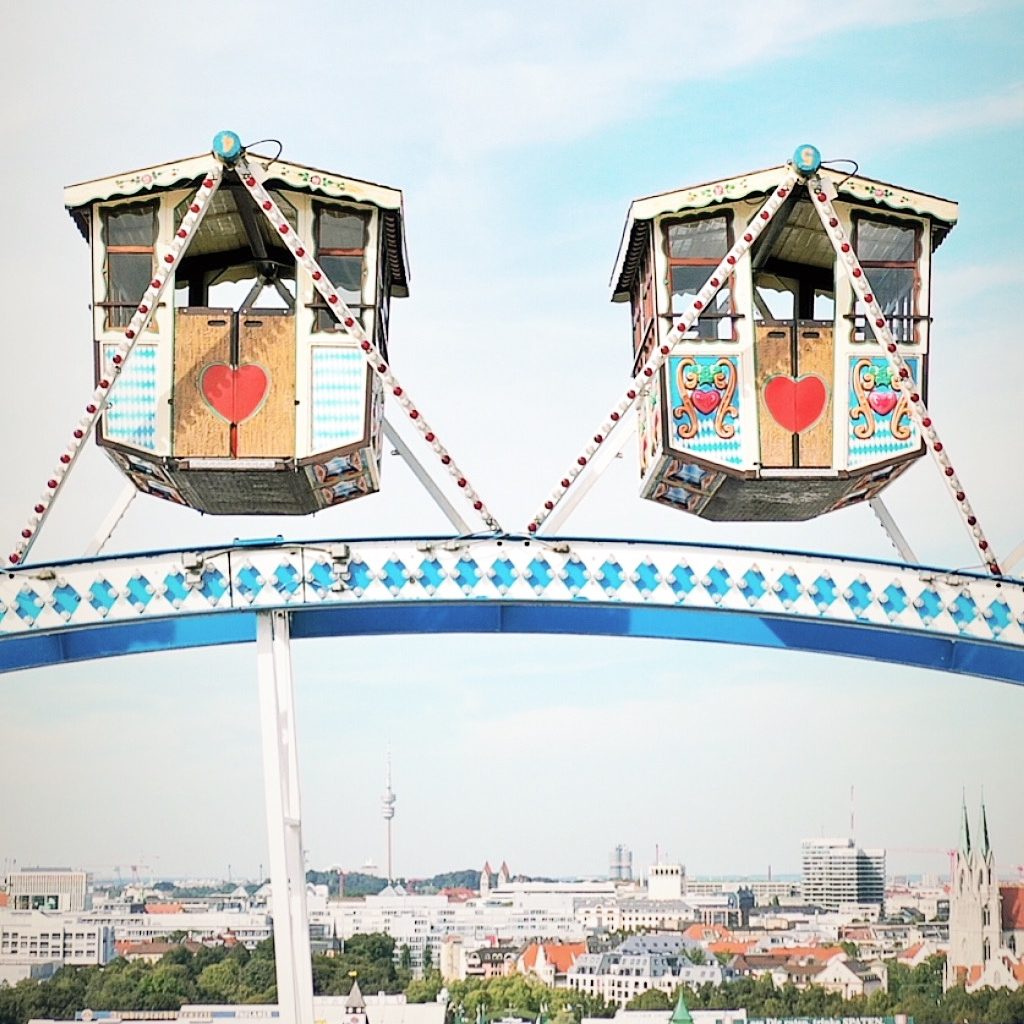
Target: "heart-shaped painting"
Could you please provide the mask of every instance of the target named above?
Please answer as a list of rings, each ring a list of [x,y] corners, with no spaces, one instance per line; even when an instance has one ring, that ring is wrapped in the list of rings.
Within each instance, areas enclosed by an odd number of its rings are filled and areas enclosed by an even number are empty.
[[[895,392],[887,389],[882,391],[874,390],[869,393],[867,399],[869,405],[876,414],[883,417],[889,415],[894,409],[898,402],[898,398]]]
[[[766,382],[763,393],[766,406],[777,423],[790,433],[800,433],[815,424],[825,410],[828,399],[828,391],[824,379],[814,374],[794,378],[786,376],[773,376]]]
[[[266,398],[269,388],[269,378],[267,372],[258,364],[244,364],[236,368],[224,363],[211,363],[202,370],[199,380],[200,391],[209,406],[219,415],[232,424],[240,424],[252,417],[259,409]]]
[[[715,389],[701,388],[692,392],[692,400],[695,407],[701,414],[708,415],[716,410],[721,402],[721,393]]]

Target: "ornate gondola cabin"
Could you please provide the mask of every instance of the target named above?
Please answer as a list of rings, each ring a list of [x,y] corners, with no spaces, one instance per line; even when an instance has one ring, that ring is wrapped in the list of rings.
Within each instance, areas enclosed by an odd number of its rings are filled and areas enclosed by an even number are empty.
[[[353,337],[346,334],[229,165],[220,186],[175,273],[172,302],[162,302],[125,364],[98,430],[98,442],[140,491],[215,514],[305,514],[379,490],[384,392]],[[317,260],[378,347],[386,354],[390,298],[408,294],[400,191],[283,161],[261,161],[266,170],[266,185],[298,236],[314,247]],[[96,380],[110,375],[110,362],[154,272],[154,265],[173,238],[194,193],[213,162],[209,154],[68,187],[64,201],[92,249]]]
[[[640,410],[641,496],[716,521],[804,520],[874,496],[924,452],[922,438],[852,290],[804,185],[799,185],[735,267],[734,274],[665,361]],[[789,168],[782,166],[637,200],[631,206],[612,282],[614,301],[631,303],[635,373],[668,333]],[[835,209],[923,396],[927,394],[930,317],[931,255],[957,220],[956,203],[887,184],[821,168],[820,181],[836,188]]]

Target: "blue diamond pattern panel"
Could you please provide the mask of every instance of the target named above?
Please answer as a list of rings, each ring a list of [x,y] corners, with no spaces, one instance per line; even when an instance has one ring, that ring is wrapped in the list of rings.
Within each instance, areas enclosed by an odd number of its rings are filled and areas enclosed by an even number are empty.
[[[16,614],[25,622],[30,625],[34,624],[44,607],[39,595],[29,588],[25,587],[18,592],[15,608]]]
[[[78,608],[82,599],[80,594],[70,585],[65,584],[56,588],[53,593],[54,608],[65,618],[70,618]]]
[[[549,563],[542,558],[534,557],[529,564],[525,580],[538,593],[543,592],[550,584],[554,577]]]
[[[493,562],[491,567],[492,579],[493,584],[499,588],[503,588],[507,591],[516,581],[518,574],[513,563],[509,558],[497,559]]]
[[[732,580],[723,566],[714,566],[708,572],[703,584],[708,593],[714,600],[719,601],[727,594],[732,587]]]
[[[223,574],[216,567],[206,569],[203,574],[199,591],[211,604],[216,604],[228,589],[228,583]]]
[[[165,599],[173,605],[176,601],[179,605],[184,602],[188,596],[189,591],[184,577],[180,572],[166,575],[163,584],[166,589]]]
[[[399,559],[390,559],[383,565],[383,582],[392,593],[398,593],[409,582],[410,576],[403,562]]]
[[[872,602],[873,596],[870,586],[863,580],[854,580],[844,594],[847,604],[857,617],[862,617]]]
[[[316,594],[321,597],[332,589],[336,582],[336,576],[331,565],[324,561],[315,561],[309,571],[309,583]]]
[[[311,442],[313,451],[325,451],[359,442],[363,436],[365,414],[366,368],[362,353],[356,349],[338,347],[314,346],[312,350],[312,381]]]
[[[837,588],[832,577],[822,575],[817,577],[812,585],[813,589],[812,596],[818,611],[824,613],[835,602],[837,594]]]
[[[93,583],[89,589],[89,604],[98,612],[102,614],[108,613],[117,600],[117,591],[107,580],[101,579]]]
[[[431,591],[436,591],[445,578],[445,572],[440,562],[435,558],[425,559],[419,564],[419,583],[425,588]]]
[[[791,571],[788,571],[779,577],[774,588],[779,598],[783,603],[787,602],[791,605],[800,597],[802,590],[802,586],[801,581],[797,575]]]
[[[246,600],[253,601],[265,587],[266,583],[261,574],[254,566],[248,565],[239,570],[235,578],[235,588]]]
[[[986,619],[994,636],[997,636],[1005,630],[1012,620],[1010,607],[1003,601],[993,601],[986,610]]]
[[[127,587],[127,599],[137,611],[143,611],[154,597],[152,585],[146,577],[136,574],[130,580]]]
[[[934,620],[941,612],[943,608],[941,597],[933,588],[929,587],[920,593],[915,602],[915,607],[921,620],[926,624]]]
[[[457,563],[455,569],[454,580],[463,591],[469,592],[475,589],[481,578],[478,564],[471,558],[462,557]]]
[[[287,598],[294,596],[301,586],[302,578],[299,569],[294,565],[288,562],[282,562],[275,571],[273,578],[273,584],[278,593]]]
[[[734,466],[742,465],[742,439],[740,390],[738,386],[738,358],[714,356],[674,357],[667,359],[669,406],[669,445],[674,449],[686,451],[713,461]],[[681,426],[689,427],[694,419],[697,428],[694,437],[682,439],[678,432]],[[681,375],[698,382],[695,388],[681,387]]]
[[[156,345],[137,343],[127,359],[112,391],[110,401],[103,418],[103,433],[107,439],[148,451],[156,450],[158,396],[157,349]],[[111,375],[113,366],[110,361],[118,346],[113,344],[103,345],[106,372]]]
[[[588,581],[588,571],[584,563],[575,556],[565,563],[564,571],[564,582],[566,587],[575,595],[585,586]]]
[[[766,583],[764,575],[756,567],[752,567],[744,573],[742,580],[742,589],[745,596],[748,600],[748,603],[752,601],[755,603],[766,593]]]
[[[637,566],[634,572],[636,589],[646,597],[657,588],[660,582],[657,568],[649,561],[644,561]]]
[[[885,357],[850,357],[850,368],[848,442],[848,456],[850,469],[859,468],[916,451],[921,443],[919,431],[909,414],[903,415],[899,404],[900,392],[882,381],[889,381],[889,365]],[[919,380],[920,361],[916,356],[905,359],[915,381]],[[863,401],[858,395],[854,384],[858,380],[873,384]],[[894,427],[899,434],[909,427],[909,436],[904,439],[894,435]],[[867,433],[870,429],[870,437],[859,437],[857,433]],[[893,423],[898,414],[899,422]]]
[[[605,592],[611,594],[616,593],[621,587],[624,581],[622,566],[615,562],[607,559],[600,567],[601,579],[601,585]]]
[[[909,602],[905,591],[898,583],[893,583],[886,588],[879,599],[879,603],[887,614],[894,616],[898,616],[905,610]]]
[[[965,629],[978,617],[978,609],[976,604],[970,596],[960,593],[951,604],[949,609],[951,617],[961,631]]]
[[[668,583],[673,592],[679,600],[683,600],[694,588],[696,584],[695,574],[687,563],[681,562],[674,569],[668,578]]]
[[[350,587],[364,592],[372,581],[373,577],[369,568],[365,562],[359,560],[350,562],[347,568],[347,582]]]

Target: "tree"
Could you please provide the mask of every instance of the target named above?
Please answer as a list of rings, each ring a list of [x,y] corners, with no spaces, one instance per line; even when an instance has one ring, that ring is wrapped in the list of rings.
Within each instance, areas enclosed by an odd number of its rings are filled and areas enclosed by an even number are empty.
[[[670,996],[660,989],[649,989],[634,997],[626,1006],[626,1010],[671,1010],[674,1004]]]
[[[411,950],[408,944],[403,944],[400,948],[399,965],[400,969],[411,972],[412,964]]]
[[[411,980],[405,990],[406,999],[408,1003],[423,1003],[434,1002],[444,984],[441,974],[436,970],[425,974],[423,978]]]
[[[242,967],[236,960],[226,959],[209,965],[203,969],[198,978],[198,985],[202,998],[211,1002],[232,1003],[240,1001],[242,993]]]
[[[431,945],[425,945],[422,960],[422,966],[423,974],[426,975],[432,971],[433,967],[433,955]]]

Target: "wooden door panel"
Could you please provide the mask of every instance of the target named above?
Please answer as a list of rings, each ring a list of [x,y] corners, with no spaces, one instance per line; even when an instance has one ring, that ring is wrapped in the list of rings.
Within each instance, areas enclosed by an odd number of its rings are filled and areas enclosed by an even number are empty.
[[[792,373],[799,379],[812,376],[819,378],[824,384],[824,404],[819,417],[799,434],[799,466],[828,468],[832,465],[833,443],[833,399],[834,347],[833,328],[829,325],[799,325],[797,333],[797,364]]]
[[[242,458],[265,457],[293,458],[295,454],[295,409],[296,387],[295,320],[293,315],[259,312],[239,314],[238,337],[238,371],[249,376],[245,386],[255,388],[260,379],[257,368],[264,373],[265,390],[262,399],[251,414],[239,423],[237,429],[237,455]],[[251,397],[256,398],[255,389]]]
[[[778,422],[768,407],[765,396],[766,385],[775,377],[789,377],[791,372],[791,352],[792,328],[785,325],[759,325],[756,329],[756,385],[758,397],[761,466],[771,468],[788,468],[793,466],[792,433]]]
[[[205,389],[210,392],[214,375],[222,367],[231,368],[232,311],[220,309],[178,309],[175,314],[173,412],[172,423],[172,454],[177,457],[227,457],[230,453],[230,423],[210,402],[203,389],[204,374],[208,369],[212,372]]]

